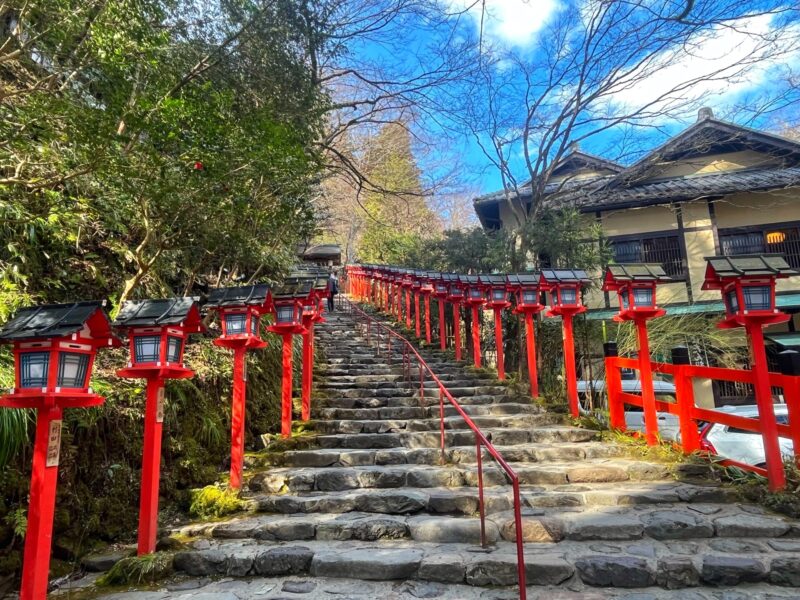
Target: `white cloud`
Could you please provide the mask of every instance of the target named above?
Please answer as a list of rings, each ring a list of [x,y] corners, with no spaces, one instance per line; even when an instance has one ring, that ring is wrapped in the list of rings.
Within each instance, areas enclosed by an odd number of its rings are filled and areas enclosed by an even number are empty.
[[[482,21],[484,35],[494,41],[508,45],[524,46],[530,43],[536,34],[547,22],[550,17],[559,7],[559,0],[487,0],[483,2],[472,0],[450,0],[450,7],[461,11],[469,7],[469,13],[478,28]]]
[[[628,109],[656,104],[651,110],[658,111],[686,103],[701,101],[722,106],[734,100],[738,95],[767,85],[775,68],[800,60],[800,36],[798,31],[789,31],[780,36],[774,35],[772,19],[770,15],[759,15],[737,22],[734,27],[717,26],[705,32],[685,49],[669,51],[656,58],[646,72],[635,72],[606,99],[611,105]]]

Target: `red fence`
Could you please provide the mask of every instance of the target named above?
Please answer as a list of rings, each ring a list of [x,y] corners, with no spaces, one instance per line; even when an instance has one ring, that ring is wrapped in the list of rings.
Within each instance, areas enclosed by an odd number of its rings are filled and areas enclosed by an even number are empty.
[[[754,371],[690,365],[684,347],[683,352],[673,350],[673,363],[651,362],[652,372],[670,376],[673,380],[676,390],[676,403],[656,400],[657,411],[674,415],[678,418],[680,432],[679,445],[683,452],[688,454],[702,450],[699,426],[700,422],[715,423],[761,434],[766,449],[770,444],[777,444],[778,437],[790,438],[793,442],[794,460],[800,467],[800,372],[797,368],[797,356],[790,356],[782,373],[769,373],[770,386],[782,388],[788,414],[788,424],[779,424],[773,414],[765,415],[761,408],[757,419],[696,406],[694,395],[693,380],[704,379],[753,384],[755,379]],[[613,429],[626,430],[625,405],[644,408],[643,395],[622,392],[621,369],[639,370],[639,360],[617,357],[615,344],[607,344],[605,361],[610,423]],[[722,457],[722,465],[735,466],[768,477],[768,471],[764,468]],[[771,488],[778,489],[783,486],[781,482],[770,479]]]
[[[349,310],[363,328],[369,345],[374,342],[380,347],[385,341],[385,350],[390,363],[392,358],[394,344],[401,349],[403,372],[407,382],[419,383],[420,402],[424,402],[425,382],[427,377],[437,385],[439,393],[440,445],[443,459],[445,454],[445,400],[453,407],[475,436],[477,469],[478,473],[478,495],[481,526],[481,545],[486,547],[484,493],[482,455],[484,449],[507,475],[512,484],[516,543],[519,592],[519,600],[526,600],[526,582],[522,525],[519,477],[452,395],[411,343],[404,337],[351,303],[347,302]],[[413,361],[417,362],[418,378],[412,372]]]

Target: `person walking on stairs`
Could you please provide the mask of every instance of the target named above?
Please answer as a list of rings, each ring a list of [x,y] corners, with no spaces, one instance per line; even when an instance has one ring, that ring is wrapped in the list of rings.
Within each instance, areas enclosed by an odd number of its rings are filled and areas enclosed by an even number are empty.
[[[332,270],[329,277],[328,284],[328,298],[327,302],[328,312],[334,312],[334,305],[335,297],[339,292],[339,281],[336,275],[335,271]]]

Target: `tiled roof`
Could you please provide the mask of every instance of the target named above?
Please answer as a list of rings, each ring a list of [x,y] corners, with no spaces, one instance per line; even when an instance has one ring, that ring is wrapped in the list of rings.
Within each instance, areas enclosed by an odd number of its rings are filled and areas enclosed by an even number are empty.
[[[669,281],[672,279],[667,276],[663,266],[659,264],[630,263],[626,264],[612,264],[607,267],[607,275],[618,281]]]
[[[8,341],[43,338],[67,337],[81,330],[86,322],[99,310],[105,305],[105,301],[84,301],[74,303],[28,307],[19,310],[0,330],[0,339]]]
[[[193,307],[198,317],[197,304],[200,298],[194,297],[177,297],[179,298],[138,300],[129,301],[124,304],[113,323],[114,327],[125,327],[177,325],[185,321],[192,312]]]
[[[561,282],[587,284],[592,283],[585,270],[575,269],[543,269],[541,273],[541,279],[548,283],[563,283]]]
[[[264,304],[271,288],[266,284],[257,284],[250,286],[246,286],[219,288],[212,290],[207,301],[206,306],[212,308],[228,306],[257,305]]]
[[[706,257],[708,266],[716,277],[723,278],[743,276],[754,276],[765,275],[770,276],[781,275],[785,276],[799,274],[786,261],[782,254],[767,254],[765,255],[743,255]]]

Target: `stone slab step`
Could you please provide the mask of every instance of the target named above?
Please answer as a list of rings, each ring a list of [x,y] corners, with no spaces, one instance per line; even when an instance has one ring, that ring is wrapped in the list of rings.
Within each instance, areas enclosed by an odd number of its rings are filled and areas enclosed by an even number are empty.
[[[436,405],[438,410],[438,396],[428,396],[421,398],[412,393],[405,395],[400,395],[396,393],[383,396],[379,395],[370,397],[368,396],[346,397],[337,396],[319,399],[315,405],[330,408],[372,408],[402,406],[423,406],[428,407]],[[473,396],[456,397],[458,404],[462,406],[499,404],[512,404],[519,405],[519,401],[510,396],[486,395],[477,395]]]
[[[383,419],[369,419],[365,420],[345,419],[312,420],[309,424],[317,432],[325,434],[352,433],[370,433],[436,431],[440,430],[441,422],[439,418],[416,419],[393,418],[387,414]],[[482,429],[489,428],[511,428],[538,427],[553,424],[554,420],[551,415],[539,414],[526,415],[476,416],[472,418],[473,423]],[[459,416],[445,417],[444,424],[446,430],[465,430],[469,428],[463,417]],[[409,407],[418,414],[424,409],[414,409]],[[382,409],[388,412],[392,409]]]
[[[254,475],[247,484],[251,490],[275,493],[314,491],[338,491],[367,488],[416,488],[478,486],[478,466],[470,465],[442,466],[397,464],[385,466],[317,467],[294,467],[276,468]],[[671,468],[666,465],[638,461],[598,459],[585,459],[578,462],[548,461],[542,464],[510,462],[509,466],[515,471],[521,483],[529,485],[558,485],[622,481],[642,481],[663,480],[672,474]],[[504,471],[490,463],[483,467],[483,486],[506,485],[509,481]]]
[[[423,543],[407,540],[373,542],[308,540],[303,542],[277,543],[268,541],[200,540],[193,549],[179,552],[174,557],[174,569],[192,576],[211,577],[273,577],[285,575],[309,575],[313,577],[340,577],[366,580],[415,580],[479,586],[510,586],[516,582],[516,557],[510,543],[486,551],[477,551],[474,545]],[[658,586],[668,589],[701,586],[726,586],[767,581],[776,586],[797,585],[800,556],[792,553],[769,552],[751,557],[715,551],[707,545],[698,543],[692,552],[655,542],[649,544],[631,543],[594,550],[585,543],[575,542],[558,548],[526,552],[526,576],[531,587],[579,584],[604,587],[643,588]]]
[[[336,408],[312,407],[312,414],[315,418],[324,419],[354,419],[363,420],[394,419],[416,419],[433,418],[438,419],[440,410],[438,403],[430,406],[420,406],[417,398],[411,406],[406,406],[367,408]],[[467,415],[475,416],[539,414],[550,423],[554,424],[561,421],[562,417],[543,412],[541,408],[535,405],[509,402],[503,402],[494,404],[483,405],[475,404],[465,404],[461,407]],[[451,417],[459,415],[456,408],[448,403],[444,407],[446,417]],[[318,402],[325,403],[328,399],[322,399]]]
[[[280,495],[257,495],[252,498],[253,509],[263,512],[284,514],[299,513],[342,513],[357,511],[385,514],[413,514],[423,512],[437,514],[476,515],[478,508],[478,490],[473,487],[455,488],[420,488],[364,489],[356,491],[330,492],[309,492]],[[649,482],[645,485],[639,482],[558,485],[521,486],[522,507],[538,509],[547,508],[574,510],[589,506],[605,506],[624,507],[658,505],[667,506],[683,504],[719,504],[735,502],[739,499],[737,493],[729,488],[719,486]],[[510,510],[513,506],[511,486],[488,487],[485,491],[485,507],[488,514]]]

